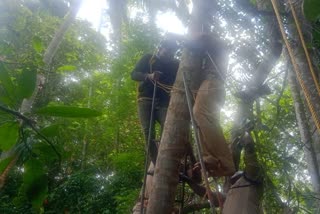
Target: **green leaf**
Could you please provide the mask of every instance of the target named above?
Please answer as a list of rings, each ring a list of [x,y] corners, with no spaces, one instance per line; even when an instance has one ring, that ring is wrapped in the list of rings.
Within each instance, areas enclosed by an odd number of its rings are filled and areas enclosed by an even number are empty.
[[[22,98],[27,98],[31,97],[36,86],[37,77],[37,73],[35,69],[24,69],[18,81],[18,94],[19,98],[24,99]]]
[[[48,189],[48,181],[44,168],[43,164],[38,160],[33,158],[27,161],[24,166],[25,168],[25,172],[23,176],[23,189],[28,198],[31,200],[32,205],[35,209],[39,209],[42,205],[42,203],[46,196]]]
[[[18,139],[19,135],[19,124],[16,122],[8,122],[10,123],[6,123],[0,126],[0,149],[6,151],[10,149],[11,149],[12,146],[15,145]]]
[[[35,51],[39,53],[43,50],[43,45],[41,40],[40,37],[34,36],[36,37],[33,37],[32,41],[32,45]]]
[[[7,106],[11,106],[10,103],[11,105],[12,101],[8,96],[0,96],[0,103],[7,105]]]
[[[304,13],[306,17],[309,21],[315,21],[319,18],[320,14],[320,1],[318,0],[305,0],[303,5]]]
[[[62,117],[77,118],[86,118],[100,116],[101,114],[102,113],[95,110],[87,108],[82,108],[67,106],[48,106],[50,107],[45,107],[38,110],[37,113],[41,115],[52,116]]]
[[[43,143],[38,143],[33,146],[32,151],[37,154],[39,158],[47,164],[54,163],[57,159],[58,158],[56,154],[50,145]]]
[[[58,135],[59,133],[60,124],[53,124],[55,125],[51,125],[44,128],[40,130],[41,133],[48,137],[53,137]]]
[[[76,66],[70,65],[65,65],[60,67],[59,66],[58,71],[72,71],[76,70]]]
[[[9,75],[9,72],[7,68],[1,63],[0,64],[0,83],[3,87],[5,91],[6,89],[7,94],[12,95],[14,95],[14,86]]]

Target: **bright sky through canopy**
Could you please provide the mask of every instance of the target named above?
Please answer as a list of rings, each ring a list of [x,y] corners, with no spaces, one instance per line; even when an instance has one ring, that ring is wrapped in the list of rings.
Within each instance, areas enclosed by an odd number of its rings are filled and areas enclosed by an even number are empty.
[[[166,32],[174,33],[179,34],[185,34],[186,32],[186,27],[184,27],[180,20],[176,17],[174,13],[170,12],[165,12],[167,13],[159,13],[156,20],[157,24],[158,27]]]
[[[100,21],[102,10],[107,8],[106,1],[107,0],[84,0],[77,16],[82,19],[83,19],[87,20],[92,23],[94,28],[98,29]],[[181,22],[175,15],[174,13],[170,12],[166,12],[164,13],[158,13],[157,17],[156,18],[157,26],[165,32],[168,32],[180,34],[184,34],[186,31],[186,29]]]
[[[77,15],[79,18],[87,20],[92,23],[94,28],[97,29],[98,29],[100,21],[102,10],[106,8],[106,0],[84,0],[82,3],[82,5]]]

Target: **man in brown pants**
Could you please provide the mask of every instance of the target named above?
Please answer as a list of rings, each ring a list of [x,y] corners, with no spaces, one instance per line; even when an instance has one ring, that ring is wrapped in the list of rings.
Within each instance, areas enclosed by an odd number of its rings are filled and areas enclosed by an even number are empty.
[[[201,73],[202,82],[197,93],[193,110],[194,117],[200,131],[200,138],[203,150],[203,158],[207,169],[210,176],[218,177],[225,176],[229,176],[235,174],[235,169],[230,150],[224,136],[220,123],[220,110],[224,103],[225,95],[224,81],[227,63],[227,57],[226,46],[223,45],[223,41],[214,38],[206,34],[201,34],[196,40],[197,46],[204,58]]]

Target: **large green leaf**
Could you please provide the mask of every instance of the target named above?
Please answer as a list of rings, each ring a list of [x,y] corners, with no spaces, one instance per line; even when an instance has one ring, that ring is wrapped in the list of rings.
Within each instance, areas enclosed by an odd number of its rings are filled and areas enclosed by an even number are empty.
[[[7,68],[1,63],[0,64],[0,82],[3,87],[4,85],[4,87],[9,93],[14,91],[14,86],[9,75],[9,72]]]
[[[25,168],[25,172],[23,176],[23,189],[27,196],[31,201],[33,207],[37,209],[41,207],[42,203],[46,196],[48,189],[48,180],[43,165],[39,160],[32,158],[26,162],[24,166]]]
[[[24,98],[29,98],[32,94],[34,90],[36,85],[37,73],[35,69],[24,69],[19,79],[18,84],[18,94],[19,98],[23,99]]]
[[[57,154],[55,152],[50,145],[49,145],[45,143],[38,143],[33,146],[32,150],[44,163],[49,164],[54,163],[58,158]],[[55,148],[58,149],[57,147],[60,145],[55,145]]]
[[[15,88],[13,83],[9,75],[9,72],[7,68],[1,62],[0,64],[0,86],[3,88],[0,88],[0,100],[4,103],[8,105],[13,104],[11,99],[15,97]]]
[[[60,124],[55,124],[45,127],[39,131],[41,132],[41,133],[48,137],[53,137],[58,135],[59,133]]]
[[[101,112],[88,108],[83,108],[67,106],[48,106],[50,107],[45,107],[38,110],[37,113],[41,115],[54,116],[61,117],[80,118],[86,118],[100,116],[101,114]]]
[[[319,18],[320,14],[320,1],[318,0],[305,0],[304,3],[304,7],[303,5],[305,17],[310,21],[315,21]]]
[[[18,139],[19,135],[19,126],[17,122],[9,122],[0,126],[0,149],[6,151],[10,149],[11,149],[12,146],[15,145]]]
[[[6,96],[7,95],[0,95],[0,104],[4,104],[8,106],[12,106],[10,104],[12,103],[12,99],[11,101],[10,97]],[[0,93],[1,94],[1,90]]]

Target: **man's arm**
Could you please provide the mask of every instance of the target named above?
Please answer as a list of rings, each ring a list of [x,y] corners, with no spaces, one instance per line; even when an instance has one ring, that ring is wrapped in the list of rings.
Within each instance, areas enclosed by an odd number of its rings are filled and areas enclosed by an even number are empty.
[[[131,74],[131,76],[132,80],[139,81],[145,81],[147,78],[148,74],[150,71],[150,61],[152,57],[152,55],[151,54],[147,54],[142,57],[136,65],[134,69]]]

